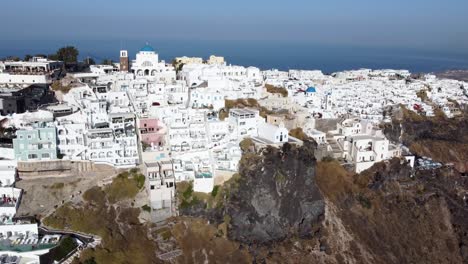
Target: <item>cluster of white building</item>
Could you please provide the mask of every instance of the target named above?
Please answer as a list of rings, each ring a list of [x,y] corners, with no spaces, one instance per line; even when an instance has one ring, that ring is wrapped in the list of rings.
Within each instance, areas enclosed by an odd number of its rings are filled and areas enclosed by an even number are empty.
[[[318,71],[302,71],[292,70],[285,72],[276,70],[264,71],[263,74],[266,82],[287,89],[292,102],[307,109],[310,114],[324,118],[338,118],[352,115],[365,119],[384,120],[384,110],[389,106],[405,105],[408,109],[421,111],[430,116],[434,114],[432,105],[418,97],[419,91],[424,91],[431,102],[442,109],[447,116],[453,116],[457,111],[450,101],[454,100],[461,104],[466,104],[468,100],[467,93],[468,86],[460,81],[441,79],[429,74],[423,76],[419,79],[410,78],[410,73],[405,70],[375,70],[364,69],[360,70],[339,72],[331,75],[325,75]]]
[[[200,58],[180,57],[171,64],[159,60],[159,56],[151,46],[146,45],[136,55],[135,60],[129,60],[128,51],[120,51],[120,63],[115,65],[96,65],[91,67],[90,72],[70,74],[76,81],[74,88],[62,96],[60,104],[35,113],[15,114],[9,116],[10,124],[19,129],[14,143],[16,159],[23,161],[39,161],[55,159],[86,160],[127,168],[141,165],[148,179],[147,186],[152,208],[172,213],[176,183],[180,181],[193,181],[194,192],[212,192],[217,174],[236,173],[241,156],[239,144],[244,138],[252,138],[257,144],[280,145],[286,142],[301,142],[289,135],[289,130],[300,127],[331,155],[353,165],[359,173],[376,162],[402,155],[401,148],[391,144],[377,127],[378,123],[385,119],[385,108],[400,104],[432,114],[432,105],[418,97],[417,93],[423,90],[434,104],[438,105],[449,115],[453,115],[456,110],[447,98],[466,104],[466,85],[458,81],[440,80],[428,74],[421,79],[412,79],[408,71],[386,70],[365,70],[349,71],[326,75],[319,71],[291,70],[287,72],[275,70],[261,71],[257,68],[228,65],[222,57],[212,56],[206,63]],[[231,108],[226,118],[220,118],[220,113],[226,110],[225,99],[253,99],[270,111],[267,117],[260,115],[259,109],[241,108]],[[342,118],[335,131],[319,131],[315,129],[315,118]],[[287,94],[274,94],[267,92],[266,84],[286,89]]]

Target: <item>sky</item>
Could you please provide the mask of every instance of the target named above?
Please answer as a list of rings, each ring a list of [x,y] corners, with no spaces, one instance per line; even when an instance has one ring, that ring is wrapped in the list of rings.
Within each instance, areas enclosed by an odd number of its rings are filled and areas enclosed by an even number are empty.
[[[420,48],[438,50],[457,50],[468,54],[468,0],[398,0],[388,1],[366,0],[239,0],[233,1],[211,0],[180,0],[176,1],[140,0],[15,0],[0,3],[3,24],[0,28],[0,40],[12,41],[66,40],[71,42],[86,40],[117,40],[122,42],[147,39],[196,41],[200,40],[247,41],[270,41],[292,43],[336,44],[378,47]]]

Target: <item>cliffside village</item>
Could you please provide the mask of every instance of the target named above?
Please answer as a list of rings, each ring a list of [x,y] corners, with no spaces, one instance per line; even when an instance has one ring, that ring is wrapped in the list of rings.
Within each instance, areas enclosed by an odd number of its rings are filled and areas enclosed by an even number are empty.
[[[401,105],[430,116],[434,114],[434,104],[450,117],[460,113],[459,104],[468,104],[467,84],[459,81],[438,79],[429,73],[415,78],[407,70],[371,70],[367,69],[339,72],[327,75],[319,71],[291,70],[287,71],[271,70],[231,65],[222,57],[212,56],[207,59],[186,57],[176,58],[172,64],[162,61],[153,47],[146,44],[131,61],[127,50],[120,51],[120,62],[113,65],[91,65],[88,72],[68,73],[64,78],[57,80],[63,68],[62,62],[35,57],[28,61],[0,61],[0,110],[3,135],[0,152],[0,240],[9,240],[18,249],[16,253],[10,251],[8,257],[19,257],[31,259],[32,263],[58,240],[57,236],[38,237],[38,225],[14,218],[21,198],[21,189],[15,188],[17,163],[30,163],[58,160],[87,161],[122,168],[140,167],[145,176],[149,203],[154,212],[163,216],[175,215],[175,187],[179,181],[193,181],[194,191],[208,193],[237,171],[242,152],[239,145],[242,140],[249,138],[256,144],[280,146],[285,143],[302,144],[301,139],[294,137],[290,131],[299,128],[309,137],[317,142],[321,158],[334,157],[358,173],[370,168],[374,163],[396,157],[406,157],[413,167],[415,159],[406,147],[392,144],[384,135],[378,125],[391,120],[387,109]],[[316,124],[326,119],[335,120],[332,127],[319,129]],[[50,89],[56,83],[63,89]]]

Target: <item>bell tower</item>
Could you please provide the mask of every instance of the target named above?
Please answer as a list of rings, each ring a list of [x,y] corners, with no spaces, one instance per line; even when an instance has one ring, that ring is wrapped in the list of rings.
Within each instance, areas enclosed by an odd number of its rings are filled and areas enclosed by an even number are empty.
[[[121,50],[120,53],[120,71],[123,72],[128,72],[129,70],[129,64],[128,51],[126,50]]]

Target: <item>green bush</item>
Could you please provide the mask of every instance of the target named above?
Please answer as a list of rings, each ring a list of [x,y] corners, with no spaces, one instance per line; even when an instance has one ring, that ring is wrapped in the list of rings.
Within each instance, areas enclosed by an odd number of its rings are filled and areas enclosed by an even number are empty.
[[[61,239],[59,245],[54,249],[53,254],[53,259],[57,261],[61,260],[65,257],[78,246],[78,245],[74,239],[69,236],[65,236],[65,237]]]
[[[142,189],[144,186],[145,180],[145,176],[143,174],[139,173],[138,174],[134,174],[134,176],[133,176],[136,183],[136,186],[139,188],[137,189]]]
[[[143,211],[150,212],[151,212],[151,207],[148,205],[144,205],[141,207]]]
[[[221,186],[218,185],[214,186],[214,187],[211,193],[212,198],[213,197],[217,197],[215,196],[217,195],[220,188],[220,187]]]
[[[184,199],[188,199],[192,196],[193,192],[193,186],[194,185],[190,184],[185,191],[183,191],[182,195]]]

